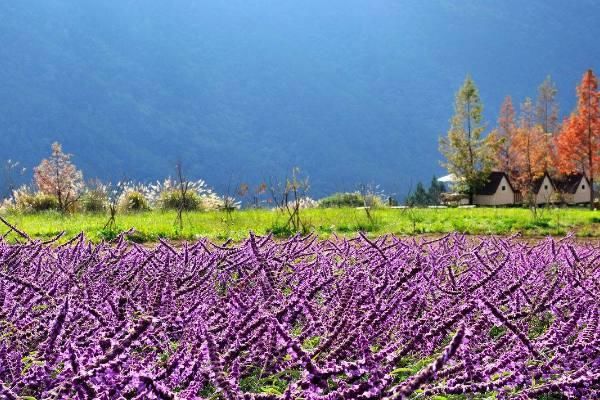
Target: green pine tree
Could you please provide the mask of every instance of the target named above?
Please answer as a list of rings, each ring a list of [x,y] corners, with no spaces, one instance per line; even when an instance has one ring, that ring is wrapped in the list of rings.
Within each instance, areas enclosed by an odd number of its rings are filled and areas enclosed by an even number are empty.
[[[407,205],[412,206],[424,206],[430,204],[430,199],[427,191],[422,183],[418,182],[416,186],[415,191],[409,195],[406,201]]]
[[[439,205],[441,202],[440,195],[445,191],[445,187],[443,183],[438,181],[436,176],[434,175],[431,182],[430,186],[428,190],[428,195],[430,204],[435,205]]]
[[[496,141],[493,135],[483,136],[485,126],[482,120],[482,112],[483,108],[476,85],[468,75],[463,85],[456,94],[455,101],[455,113],[451,120],[451,125],[446,137],[440,138],[440,151],[447,160],[441,164],[462,180],[458,184],[460,190],[469,195],[469,204],[473,204],[473,197],[481,187],[485,184],[494,164],[494,150]]]

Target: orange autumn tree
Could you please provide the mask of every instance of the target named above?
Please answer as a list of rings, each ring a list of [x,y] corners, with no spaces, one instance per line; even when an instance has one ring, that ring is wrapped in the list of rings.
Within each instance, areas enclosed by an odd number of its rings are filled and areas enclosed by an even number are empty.
[[[591,69],[585,73],[577,90],[578,101],[576,110],[566,119],[560,134],[557,138],[558,166],[560,172],[565,174],[578,173],[584,174],[590,179],[590,207],[593,208],[594,192],[593,180],[600,173],[600,102],[598,90],[598,80]]]
[[[522,194],[524,199],[529,205],[534,206],[536,203],[534,188],[536,181],[542,177],[546,171],[546,161],[547,150],[545,136],[542,128],[535,120],[535,116],[532,100],[528,97],[521,106],[521,113],[518,127],[516,129],[510,148],[510,152],[514,158],[512,169],[512,177],[515,184]]]

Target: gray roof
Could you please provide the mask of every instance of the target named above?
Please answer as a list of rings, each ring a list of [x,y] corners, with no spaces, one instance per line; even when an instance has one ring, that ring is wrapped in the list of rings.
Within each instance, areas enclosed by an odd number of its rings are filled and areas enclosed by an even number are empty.
[[[558,190],[563,193],[569,193],[573,194],[577,192],[578,187],[583,179],[589,185],[587,178],[582,174],[572,174],[555,179],[555,184]]]
[[[493,171],[488,177],[487,183],[476,193],[479,195],[492,195],[496,193],[501,182],[503,177],[505,177],[508,184],[514,193],[514,189],[511,184],[507,174],[503,172],[497,171]]]
[[[548,177],[548,179],[553,188],[556,189],[556,187],[553,181],[547,173],[544,174],[544,175],[538,178],[537,178],[532,182],[533,186],[533,193],[537,194],[538,193],[545,178]]]

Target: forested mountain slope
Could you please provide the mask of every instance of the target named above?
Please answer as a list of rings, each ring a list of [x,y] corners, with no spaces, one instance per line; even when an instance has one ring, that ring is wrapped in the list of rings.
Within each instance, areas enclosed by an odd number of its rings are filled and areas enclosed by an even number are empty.
[[[311,177],[314,195],[355,188],[359,182],[377,182],[389,193],[402,197],[411,185],[440,173],[437,139],[447,131],[454,93],[469,72],[479,87],[490,129],[495,123],[497,110],[504,96],[510,93],[517,104],[526,96],[535,97],[538,84],[550,73],[557,83],[562,116],[574,106],[575,85],[587,68],[597,67],[600,5],[593,1],[493,1],[300,0],[161,1],[157,0],[19,0],[0,3],[0,160],[15,158],[31,169],[49,150],[51,141],[59,140],[88,177],[152,180],[172,173],[175,160],[182,159],[190,177],[203,178],[218,189],[240,181],[256,182],[269,176],[281,175],[298,165]]]

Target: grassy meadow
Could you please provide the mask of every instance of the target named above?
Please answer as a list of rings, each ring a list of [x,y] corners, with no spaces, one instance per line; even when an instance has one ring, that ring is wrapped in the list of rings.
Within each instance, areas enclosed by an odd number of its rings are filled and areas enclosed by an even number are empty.
[[[429,209],[394,209],[384,208],[372,210],[370,220],[364,210],[351,208],[303,209],[301,216],[306,228],[305,232],[313,232],[323,238],[333,236],[355,236],[360,230],[372,236],[390,233],[398,235],[430,234],[434,235],[455,231],[471,234],[484,234],[505,235],[518,232],[531,237],[552,235],[561,236],[573,231],[578,237],[600,237],[600,212],[579,208],[561,208],[539,209],[535,218],[530,210],[519,208]],[[230,214],[220,211],[198,211],[185,213],[183,217],[183,229],[179,229],[174,211],[151,211],[116,215],[116,229],[104,229],[109,216],[102,214],[82,214],[64,215],[54,212],[28,214],[10,213],[3,217],[34,238],[50,239],[64,230],[66,239],[84,231],[91,240],[112,239],[119,232],[134,228],[135,232],[130,239],[139,242],[154,242],[161,238],[173,240],[190,240],[202,237],[218,240],[232,239],[238,241],[247,237],[249,230],[261,235],[272,232],[279,237],[286,237],[295,233],[286,227],[287,217],[281,212],[263,209],[235,210]]]

